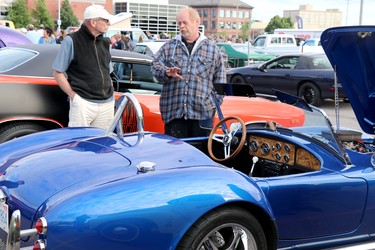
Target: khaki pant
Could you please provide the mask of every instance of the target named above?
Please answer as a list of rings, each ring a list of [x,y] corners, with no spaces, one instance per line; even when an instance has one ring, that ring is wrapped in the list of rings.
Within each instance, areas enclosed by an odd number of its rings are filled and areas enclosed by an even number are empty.
[[[69,124],[67,125],[70,127],[86,127],[90,126],[99,128],[108,129],[111,123],[114,116],[114,100],[108,102],[100,103],[91,102],[81,98],[77,93],[72,101],[70,98]]]

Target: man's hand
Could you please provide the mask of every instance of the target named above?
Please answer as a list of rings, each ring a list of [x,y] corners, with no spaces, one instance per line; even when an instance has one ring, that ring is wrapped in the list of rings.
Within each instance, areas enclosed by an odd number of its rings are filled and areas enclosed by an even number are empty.
[[[166,75],[169,77],[181,79],[182,79],[184,78],[180,75],[179,74],[181,70],[180,68],[176,67],[171,67],[173,68],[168,68],[170,69],[166,70]]]

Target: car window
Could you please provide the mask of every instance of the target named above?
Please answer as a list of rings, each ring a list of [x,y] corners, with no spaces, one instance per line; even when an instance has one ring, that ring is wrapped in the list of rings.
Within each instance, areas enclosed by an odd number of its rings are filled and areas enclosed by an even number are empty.
[[[0,72],[3,73],[8,71],[32,59],[38,55],[39,54],[34,51],[27,50],[11,49],[4,48],[0,50],[0,58],[8,58],[8,60],[4,61],[5,60],[0,60]]]
[[[254,41],[253,46],[257,47],[258,46],[264,46],[266,38],[264,37],[259,37]]]
[[[323,55],[309,56],[301,56],[295,68],[298,69],[332,69],[332,67],[326,56],[322,54]]]
[[[130,82],[137,81],[154,83],[158,81],[154,78],[154,77],[151,72],[151,66],[149,65],[134,64],[122,62],[115,62],[114,65],[114,71],[116,75],[119,80],[127,80]]]
[[[266,66],[266,69],[294,69],[296,66],[299,60],[299,57],[295,56],[297,57],[284,57],[274,61],[270,63]]]
[[[318,58],[313,58],[312,63],[312,64],[311,68],[314,69],[331,69],[332,67],[327,57],[316,57]]]
[[[315,46],[315,40],[306,40],[304,44],[304,46]]]
[[[139,53],[144,54],[147,52],[145,51],[147,47],[142,45],[136,45],[134,50],[132,51]]]

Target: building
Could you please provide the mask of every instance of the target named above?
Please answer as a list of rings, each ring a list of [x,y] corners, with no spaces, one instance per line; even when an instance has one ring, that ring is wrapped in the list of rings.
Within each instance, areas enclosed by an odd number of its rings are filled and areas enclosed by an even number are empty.
[[[134,27],[138,27],[145,31],[149,31],[153,34],[169,33],[172,36],[178,33],[178,29],[176,21],[176,16],[179,10],[185,7],[187,5],[175,4],[171,3],[167,0],[159,0],[158,3],[149,3],[152,1],[146,0],[115,0],[114,7],[114,14],[125,12],[130,12],[132,15],[131,25]]]
[[[132,14],[131,23],[132,27],[138,27],[145,31],[148,30],[153,34],[168,33],[173,35],[178,33],[176,18],[178,11],[188,5],[197,9],[201,17],[201,23],[204,27],[205,34],[209,36],[238,37],[242,35],[241,29],[246,22],[251,22],[250,34],[252,38],[257,35],[263,32],[267,24],[254,23],[253,17],[253,6],[247,4],[239,0],[235,1],[231,0],[187,0],[183,1],[177,0],[159,0],[156,4],[149,0],[71,0],[70,2],[74,13],[79,20],[83,22],[83,13],[86,7],[93,3],[103,5],[110,13],[115,14],[126,12]],[[284,10],[283,17],[291,17],[297,29],[297,23],[296,16],[300,16],[303,21],[304,28],[313,29],[320,29],[335,26],[340,26],[342,21],[342,13],[339,9],[314,10],[312,5],[300,5],[298,10]],[[56,21],[58,18],[58,2],[62,3],[64,0],[46,0],[45,2],[49,12]],[[1,19],[5,19],[6,11],[6,6],[10,4],[13,0],[0,0]],[[37,0],[25,0],[30,12],[35,8]]]
[[[0,0],[0,20],[2,20],[6,19],[7,14],[8,14],[6,10],[6,8],[10,5],[11,1],[9,0]]]
[[[85,9],[90,5],[94,3],[95,4],[99,4],[104,6],[106,10],[110,13],[113,13],[113,1],[111,0],[71,0],[70,3],[73,11],[75,15],[79,21],[83,21],[83,14]],[[58,5],[59,1],[62,5],[63,0],[46,0],[45,3],[46,3],[46,7],[53,19],[57,20],[58,18]],[[28,11],[31,12],[36,6],[38,1],[32,0],[26,0],[27,8],[28,6]]]
[[[342,12],[338,9],[314,10],[312,5],[306,4],[308,5],[300,5],[298,10],[283,10],[283,17],[290,17],[295,24],[295,28],[297,28],[297,21],[296,16],[301,16],[303,24],[303,28],[308,29],[324,29],[335,26],[342,26]]]
[[[178,27],[176,21],[176,16],[179,10],[188,5],[198,10],[201,18],[201,23],[204,27],[205,35],[210,36],[222,35],[228,37],[237,36],[241,34],[241,28],[245,22],[250,22],[252,15],[252,11],[253,7],[239,0],[235,3],[230,0],[202,0],[198,1],[192,0],[187,0],[183,1],[184,5],[181,5],[181,0],[161,0],[156,3],[152,3],[148,0],[115,0],[114,6],[115,14],[123,12],[130,12],[133,14],[132,21],[132,26],[147,30],[154,34],[167,33],[173,35],[178,33]]]
[[[108,11],[108,12],[113,13],[113,0],[69,0],[73,11],[79,21],[83,21],[83,15],[84,11],[89,5],[93,4],[99,4],[104,6]],[[45,0],[47,10],[51,15],[54,20],[58,20],[58,5],[59,1],[62,5],[63,0]],[[7,6],[11,5],[13,0],[0,0],[0,19],[5,19],[7,14],[5,10]],[[38,2],[35,0],[25,0],[26,2],[27,8],[30,13],[34,10]]]
[[[185,0],[184,3],[198,10],[201,18],[201,24],[203,24],[205,28],[205,34],[208,36],[214,36],[218,35],[228,37],[239,37],[241,34],[241,29],[246,22],[251,22],[252,18],[252,12],[254,7],[243,2],[239,0],[235,1],[231,0],[202,0],[198,1],[194,0]],[[174,3],[179,2],[178,0],[170,0],[170,3]]]

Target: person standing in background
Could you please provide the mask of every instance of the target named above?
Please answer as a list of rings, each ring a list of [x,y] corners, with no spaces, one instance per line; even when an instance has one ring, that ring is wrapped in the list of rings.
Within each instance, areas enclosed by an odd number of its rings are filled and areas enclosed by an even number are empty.
[[[40,37],[37,31],[36,31],[33,24],[28,24],[27,26],[27,30],[26,35],[34,44],[38,44],[39,40],[41,36]]]
[[[64,39],[65,38],[67,34],[65,30],[64,29],[60,29],[59,33],[58,31],[58,37],[57,35],[56,42],[57,44],[61,44]]]
[[[123,40],[122,41],[121,36],[119,33],[115,33],[117,34],[114,34],[115,43],[112,46],[113,49],[125,50],[125,44]]]
[[[216,44],[199,31],[200,18],[198,12],[194,9],[190,7],[186,7],[177,14],[177,23],[181,34],[166,42],[157,53],[151,65],[151,71],[158,80],[164,83],[160,98],[160,110],[165,127],[165,133],[178,138],[204,136],[209,134],[211,130],[203,128],[213,127],[213,120],[216,109],[213,83],[226,83],[226,75],[224,61],[221,53]]]
[[[91,126],[108,129],[114,116],[114,98],[112,81],[110,75],[112,71],[110,48],[110,39],[103,36],[107,31],[110,25],[110,20],[114,17],[106,11],[102,5],[92,5],[87,7],[84,13],[84,21],[79,30],[67,35],[60,47],[59,51],[52,67],[55,70],[53,74],[60,87],[69,97],[70,102],[69,119],[68,127],[87,126]],[[66,72],[68,78],[64,77]]]
[[[130,35],[122,35],[121,38],[124,41],[125,45],[125,50],[129,51],[133,51],[135,47],[135,45],[133,41],[131,40]]]
[[[56,44],[56,41],[53,35],[53,30],[51,29],[52,28],[46,27],[43,32],[43,36],[41,37],[40,38],[38,44]]]

